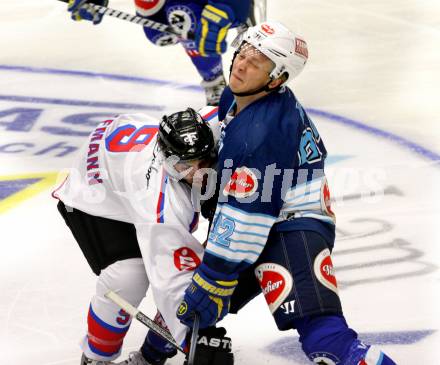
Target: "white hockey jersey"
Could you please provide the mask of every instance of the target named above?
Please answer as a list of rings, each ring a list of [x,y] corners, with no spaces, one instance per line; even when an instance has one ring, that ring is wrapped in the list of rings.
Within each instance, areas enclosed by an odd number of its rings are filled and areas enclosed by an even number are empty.
[[[198,217],[191,200],[191,188],[183,182],[179,182],[165,171],[160,158],[155,151],[158,123],[143,114],[131,114],[104,121],[97,126],[80,152],[64,183],[53,193],[54,197],[60,199],[64,204],[92,215],[134,224],[148,278],[157,306],[175,339],[182,344],[184,340],[187,328],[180,323],[175,314],[184,292],[191,280],[192,272],[199,264],[203,255],[203,247],[191,234],[197,227]],[[216,125],[217,108],[207,107],[201,110],[201,115],[207,117]]]

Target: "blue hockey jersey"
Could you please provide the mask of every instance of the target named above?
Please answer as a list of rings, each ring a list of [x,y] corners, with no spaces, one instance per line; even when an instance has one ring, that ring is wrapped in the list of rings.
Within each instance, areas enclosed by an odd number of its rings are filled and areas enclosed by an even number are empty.
[[[202,7],[208,4],[210,4],[214,6],[219,5],[225,5],[231,8],[234,14],[234,17],[232,27],[235,27],[243,23],[245,23],[249,15],[251,8],[251,0],[239,0],[241,1],[233,0],[167,0],[165,4],[168,5],[180,5],[184,6],[188,4],[196,4]]]
[[[282,231],[295,230],[313,230],[324,236],[329,243],[333,244],[335,233],[335,217],[331,210],[329,190],[324,172],[324,162],[327,154],[324,144],[312,122],[289,88],[283,88],[278,92],[274,92],[250,104],[235,116],[228,116],[228,112],[234,108],[234,100],[231,91],[227,88],[222,96],[219,109],[219,119],[224,121],[219,153],[218,171],[219,197],[205,252],[204,262],[213,269],[225,273],[239,272],[255,262],[265,246],[271,229]]]

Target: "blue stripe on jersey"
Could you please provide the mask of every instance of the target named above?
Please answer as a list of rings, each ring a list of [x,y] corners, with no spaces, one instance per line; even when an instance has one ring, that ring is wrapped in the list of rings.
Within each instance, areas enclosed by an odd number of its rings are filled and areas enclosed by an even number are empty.
[[[160,191],[158,200],[156,213],[157,215],[157,223],[164,223],[164,209],[165,195],[166,187],[168,180],[168,175],[163,170],[162,174],[162,178]]]
[[[218,207],[208,239],[208,248],[213,256],[234,263],[243,261],[247,264],[255,262],[258,258],[265,246],[269,232],[275,222],[275,218],[270,215],[262,213],[253,213],[242,210],[227,204],[223,204]]]
[[[254,236],[259,237],[267,238],[267,235],[261,234],[250,232],[235,230],[233,231],[238,234],[242,234]]]
[[[231,219],[232,220],[241,224],[249,226],[255,226],[267,228],[271,229],[272,225],[268,225],[256,223],[250,223],[239,220],[229,215],[222,212],[221,211],[221,215]]]
[[[334,226],[336,224],[335,223],[334,219],[328,216],[324,215],[319,212],[315,211],[298,211],[300,212],[295,212],[295,218],[313,218],[317,220],[325,222]]]
[[[316,178],[312,180],[303,182],[303,183],[298,184],[288,189],[288,192],[294,191],[298,189],[304,189],[302,188],[308,185],[317,185],[319,182],[319,185],[320,187],[323,179],[321,176],[320,178]]]
[[[233,249],[229,247],[225,247],[225,246],[215,242],[216,241],[208,240],[209,242],[226,250],[229,251],[236,253],[248,253],[253,254],[259,256],[261,252],[253,251],[254,250],[249,250]],[[218,255],[216,254],[211,251],[212,254]]]
[[[274,220],[274,217],[268,214],[260,213],[249,212],[238,208],[228,204],[224,204],[225,207],[232,210],[245,215],[256,217],[261,217],[269,220],[273,218]]]
[[[230,239],[230,242],[241,243],[254,245],[262,247],[265,247],[265,244],[257,243],[253,241],[240,240],[234,239]],[[265,235],[264,237],[266,237]]]
[[[306,192],[292,198],[290,198],[284,201],[287,203],[300,198],[304,198],[305,196],[313,194],[321,191],[321,188],[315,190]],[[292,189],[289,191],[293,191]]]
[[[301,207],[309,205],[311,205],[315,204],[320,203],[320,200],[316,200],[312,201],[298,204],[294,204],[292,205],[296,208],[297,207]]]
[[[220,258],[227,262],[234,262],[239,263],[244,261],[250,265],[251,265],[256,261],[251,261],[246,259],[242,260],[241,259],[235,260],[232,258],[227,257],[214,252],[208,249],[205,249],[205,253],[206,252],[212,255]]]
[[[192,233],[195,229],[196,228],[199,221],[199,213],[197,212],[195,212],[193,218],[192,222],[190,223],[189,232]]]

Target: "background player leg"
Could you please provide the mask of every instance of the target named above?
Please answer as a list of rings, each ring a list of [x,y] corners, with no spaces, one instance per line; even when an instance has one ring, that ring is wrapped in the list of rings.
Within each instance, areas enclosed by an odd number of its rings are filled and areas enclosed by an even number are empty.
[[[205,90],[206,104],[216,106],[219,102],[221,94],[226,85],[225,79],[223,73],[222,59],[221,55],[201,56],[196,47],[196,43],[192,40],[181,40],[182,45],[202,79],[201,85]],[[167,14],[168,22],[174,27],[184,32],[190,31],[195,32],[198,23],[203,9],[204,2],[194,2],[185,4],[185,6],[181,6],[179,2],[175,2],[171,1],[169,6],[167,6]]]
[[[162,32],[149,28],[144,28],[145,35],[154,44],[158,46],[166,46],[181,43],[194,66],[202,79],[201,84],[205,91],[206,101],[207,105],[218,105],[221,93],[226,84],[223,74],[222,59],[220,55],[209,57],[202,57],[197,50],[194,41],[181,39],[177,36]],[[182,1],[169,1],[159,10],[153,14],[145,9],[148,3],[136,1],[136,6],[137,14],[158,22],[169,24],[177,31],[184,34],[189,31],[194,32],[203,7],[203,0],[199,3],[195,2],[182,4]]]
[[[223,74],[222,60],[220,56],[204,57],[197,55],[192,55],[194,51],[186,49],[188,55],[190,56],[191,60],[197,69],[203,80],[201,84],[205,92],[206,103],[207,105],[216,106],[219,104],[221,94],[226,86],[226,81]]]

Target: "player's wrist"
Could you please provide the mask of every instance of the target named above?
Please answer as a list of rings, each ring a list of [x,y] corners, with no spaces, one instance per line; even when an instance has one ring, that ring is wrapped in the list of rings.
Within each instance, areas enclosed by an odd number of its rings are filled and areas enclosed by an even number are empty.
[[[100,23],[102,21],[103,15],[93,8],[89,6],[90,7],[82,7],[85,5],[98,5],[106,7],[108,4],[108,0],[70,0],[68,4],[68,11],[72,13],[71,18],[76,21],[83,20],[92,21],[95,25]]]
[[[236,281],[238,277],[238,273],[224,273],[216,270],[208,266],[206,263],[202,262],[198,268],[197,267],[197,271],[207,278],[214,281],[225,281],[229,282]]]

